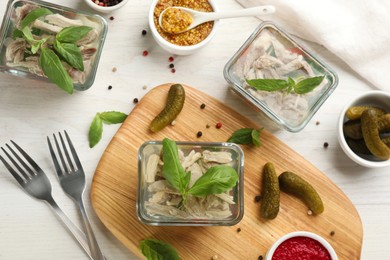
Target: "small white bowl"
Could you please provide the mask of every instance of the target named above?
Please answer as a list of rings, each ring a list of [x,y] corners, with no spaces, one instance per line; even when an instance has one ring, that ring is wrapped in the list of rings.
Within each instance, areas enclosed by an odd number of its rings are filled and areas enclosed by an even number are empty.
[[[100,6],[96,4],[90,0],[84,0],[88,6],[97,11],[103,13],[109,13],[121,8],[122,7],[130,0],[124,0],[118,4],[113,6],[108,7],[102,6]]]
[[[360,156],[351,150],[345,139],[343,131],[343,125],[347,120],[345,114],[349,107],[353,106],[364,105],[369,105],[376,106],[382,108],[388,112],[390,112],[390,93],[382,91],[369,91],[351,100],[343,109],[340,115],[338,123],[338,139],[341,147],[348,157],[360,165],[370,168],[376,168],[390,166],[390,159],[385,161],[381,160],[375,160],[375,156],[369,155],[363,158],[363,155]]]
[[[189,55],[194,53],[207,44],[214,36],[216,32],[219,22],[218,20],[214,21],[213,27],[210,33],[204,40],[197,44],[189,46],[181,46],[173,44],[164,39],[158,32],[154,23],[154,11],[155,7],[159,0],[153,0],[149,12],[149,25],[154,39],[163,49],[172,54],[181,55]],[[208,0],[208,1],[212,7],[214,12],[219,11],[214,0]]]
[[[285,241],[291,238],[296,237],[307,237],[315,240],[322,244],[329,253],[331,257],[332,260],[338,260],[338,256],[333,248],[325,239],[318,235],[310,232],[304,231],[295,231],[297,232],[292,232],[285,235],[278,239],[271,247],[268,251],[265,257],[265,260],[272,260],[273,255],[276,249]]]

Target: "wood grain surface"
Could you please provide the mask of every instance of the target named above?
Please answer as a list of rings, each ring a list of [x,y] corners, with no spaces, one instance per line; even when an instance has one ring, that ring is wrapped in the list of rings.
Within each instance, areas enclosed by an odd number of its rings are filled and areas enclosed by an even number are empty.
[[[136,212],[137,174],[137,152],[141,144],[149,140],[162,140],[165,136],[177,141],[226,141],[235,130],[244,127],[260,127],[215,99],[193,88],[186,86],[186,99],[184,107],[173,126],[169,126],[157,133],[150,133],[148,127],[153,118],[161,111],[165,104],[168,90],[171,84],[164,84],[153,89],[142,98],[115,135],[106,149],[97,167],[91,187],[91,197],[93,208],[106,227],[136,255],[142,256],[138,248],[140,240],[147,238],[155,238],[171,243],[179,252],[183,259],[209,259],[216,255],[221,259],[257,259],[259,255],[263,255],[276,239],[289,232],[301,230],[314,232],[324,237],[334,248],[340,259],[360,259],[363,234],[361,220],[354,206],[342,191],[324,174],[278,139],[265,130],[261,136],[262,144],[261,148],[244,146],[245,161],[244,204],[244,216],[241,222],[235,226],[227,227],[160,227],[143,225],[138,219]],[[323,200],[325,208],[324,213],[318,216],[311,216],[307,214],[308,209],[301,201],[282,192],[279,216],[273,220],[265,220],[260,217],[260,204],[255,202],[254,198],[261,193],[261,174],[265,162],[273,162],[278,174],[287,170],[295,172],[308,181],[316,188]],[[216,122],[222,122],[222,129],[215,129]],[[195,136],[198,131],[202,131],[203,135],[200,139]],[[206,109],[199,109],[202,103],[206,104]],[[211,127],[205,128],[208,123]],[[334,235],[329,234],[334,230]],[[238,227],[241,231],[237,232]]]

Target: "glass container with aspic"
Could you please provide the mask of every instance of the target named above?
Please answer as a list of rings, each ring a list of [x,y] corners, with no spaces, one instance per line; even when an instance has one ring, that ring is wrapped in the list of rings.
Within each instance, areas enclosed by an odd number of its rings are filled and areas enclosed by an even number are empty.
[[[138,173],[137,214],[141,222],[150,225],[177,226],[228,226],[237,224],[243,218],[244,208],[243,171],[244,155],[242,150],[238,145],[231,143],[175,142],[166,138],[162,141],[150,141],[143,144],[140,148],[138,154]]]
[[[107,22],[100,16],[37,0],[10,0],[2,23],[0,43],[0,71],[22,77],[52,82],[67,92],[72,94],[73,90],[86,90],[91,87],[94,81],[107,30]]]
[[[236,93],[254,105],[280,126],[289,131],[296,132],[301,131],[337,86],[338,78],[335,72],[316,57],[291,36],[271,22],[263,22],[228,62],[224,69],[224,76]]]

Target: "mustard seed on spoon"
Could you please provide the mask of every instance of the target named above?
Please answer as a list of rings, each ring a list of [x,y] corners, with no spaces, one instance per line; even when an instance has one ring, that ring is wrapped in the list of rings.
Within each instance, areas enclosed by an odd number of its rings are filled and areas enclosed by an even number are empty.
[[[164,31],[168,33],[175,34],[181,33],[188,30],[192,29],[201,24],[207,22],[217,20],[224,18],[229,18],[251,16],[255,16],[273,14],[275,11],[275,7],[271,5],[266,5],[240,10],[220,12],[202,12],[193,10],[189,8],[181,7],[170,7],[166,9],[160,14],[159,19],[159,24]]]

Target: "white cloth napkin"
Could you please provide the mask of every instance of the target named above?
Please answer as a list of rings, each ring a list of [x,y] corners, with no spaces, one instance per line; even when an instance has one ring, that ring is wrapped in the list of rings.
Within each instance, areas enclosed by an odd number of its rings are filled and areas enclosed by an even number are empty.
[[[377,88],[383,90],[390,91],[390,1],[384,0],[345,0],[341,1],[337,0],[316,1],[310,0],[236,0],[245,7],[249,7],[261,5],[275,5],[276,11],[269,19],[290,33],[300,37],[320,44],[324,46],[343,60],[354,70]]]

